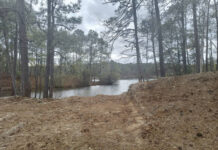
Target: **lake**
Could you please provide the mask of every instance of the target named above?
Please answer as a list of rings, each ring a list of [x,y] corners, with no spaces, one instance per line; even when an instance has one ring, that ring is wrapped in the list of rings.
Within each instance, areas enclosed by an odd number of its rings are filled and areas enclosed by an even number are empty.
[[[85,87],[82,88],[68,89],[55,90],[53,96],[55,98],[64,98],[74,96],[88,96],[105,95],[119,95],[125,92],[127,92],[130,85],[138,82],[138,79],[129,79],[127,80],[118,80],[115,84],[111,85],[100,85]],[[34,97],[35,93],[33,92],[31,95],[31,97]],[[39,97],[39,93],[37,93],[37,97]]]

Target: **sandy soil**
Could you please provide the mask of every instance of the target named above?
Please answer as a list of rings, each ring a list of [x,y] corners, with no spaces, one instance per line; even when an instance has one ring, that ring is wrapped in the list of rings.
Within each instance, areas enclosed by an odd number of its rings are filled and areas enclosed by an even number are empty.
[[[105,96],[101,95],[87,98],[73,97],[61,100],[40,100],[24,98],[0,98],[0,150],[9,149],[39,150],[43,149],[66,150],[157,150],[218,150],[218,73],[208,73],[206,74],[191,75],[179,77],[165,78],[147,83],[143,83],[132,85],[127,93],[117,96]]]

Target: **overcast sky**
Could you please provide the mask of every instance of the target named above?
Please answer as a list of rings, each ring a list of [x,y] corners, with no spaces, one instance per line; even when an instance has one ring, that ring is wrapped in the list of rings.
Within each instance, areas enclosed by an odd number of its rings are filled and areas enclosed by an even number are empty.
[[[90,29],[97,31],[100,35],[100,32],[102,32],[106,30],[105,26],[103,25],[105,20],[109,18],[110,17],[114,16],[114,14],[115,6],[114,6],[110,4],[103,4],[104,0],[82,0],[81,9],[79,15],[83,18],[82,20],[82,24],[78,26],[78,28],[83,30],[86,34]],[[126,57],[120,54],[120,52],[123,47],[122,43],[118,41],[118,42],[115,43],[114,50],[111,56],[114,61],[122,62],[122,63],[126,62],[126,59],[123,59],[123,57]],[[121,58],[122,56],[122,60]]]
[[[105,30],[105,28],[103,25],[103,21],[114,15],[114,7],[111,5],[107,5],[103,4],[103,0],[82,0],[82,2],[81,7],[82,5],[80,12],[81,17],[82,15],[83,20],[82,24],[78,27],[80,28],[86,32],[91,29],[96,31],[100,33],[100,32]]]
[[[113,16],[114,16],[115,6],[114,6],[110,4],[103,4],[104,0],[80,0],[82,1],[81,5],[81,9],[78,14],[78,15],[82,17],[82,24],[81,24],[76,27],[82,30],[87,34],[89,30],[94,30],[100,34],[100,33],[105,31],[106,29],[104,25],[104,21]],[[113,60],[119,62],[123,63],[130,62],[135,62],[135,60],[133,59],[124,59],[126,58],[125,55],[122,55],[120,54],[124,47],[123,42],[117,41],[114,45],[114,49],[111,56]],[[63,1],[69,4],[69,3],[77,1],[78,0],[67,0]],[[39,5],[36,5],[35,9],[39,9]],[[45,2],[44,5],[46,6]],[[41,1],[44,2],[44,1],[45,0]]]

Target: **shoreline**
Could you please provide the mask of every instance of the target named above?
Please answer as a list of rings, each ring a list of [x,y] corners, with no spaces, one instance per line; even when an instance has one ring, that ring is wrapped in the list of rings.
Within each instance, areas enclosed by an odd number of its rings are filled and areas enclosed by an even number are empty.
[[[136,150],[147,149],[218,149],[217,134],[218,136],[217,124],[218,120],[217,116],[218,110],[218,72],[214,73],[206,73],[191,75],[163,78],[153,81],[134,84],[129,88],[128,92],[120,95],[112,96],[101,95],[90,97],[85,97],[73,96],[68,98],[56,99],[41,99],[17,97],[0,98],[0,118],[1,122],[0,135],[0,150],[3,146],[7,149],[33,149],[37,150],[44,149],[113,149],[121,150],[124,149],[134,149]]]

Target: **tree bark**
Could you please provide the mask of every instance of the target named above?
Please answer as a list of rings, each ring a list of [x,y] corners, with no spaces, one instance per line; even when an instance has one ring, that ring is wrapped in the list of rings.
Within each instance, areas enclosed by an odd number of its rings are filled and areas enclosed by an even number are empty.
[[[52,98],[53,97],[54,81],[54,39],[53,41],[54,37],[54,27],[55,23],[54,14],[54,8],[55,10],[54,5],[54,1],[52,4],[52,8],[51,12],[52,10],[51,15],[52,25],[51,29],[52,27],[51,39],[52,37],[51,50],[51,55],[50,70],[50,84],[49,89],[50,87],[49,94],[49,98]]]
[[[90,54],[89,59],[89,85],[93,84],[92,83],[92,63],[93,57],[92,59],[93,55],[92,48],[93,50],[92,45],[93,45],[92,40],[90,46],[89,51],[90,49],[89,56]]]
[[[3,68],[2,58],[3,58],[1,51],[2,53],[2,49],[0,47],[0,67]],[[0,69],[0,97],[1,95],[1,90],[2,84],[1,80],[2,74],[2,69]]]
[[[22,96],[29,97],[31,96],[31,89],[29,77],[29,71],[28,62],[29,64],[28,55],[28,45],[27,41],[26,26],[26,21],[25,8],[25,4],[24,0],[17,0],[17,3],[19,15],[19,42],[21,57],[21,67],[22,71],[21,76],[22,90]]]
[[[210,0],[208,2],[207,15],[207,22],[206,35],[206,72],[208,72],[208,55],[209,41],[209,16],[210,10],[209,12],[210,8]]]
[[[37,98],[38,84],[39,75],[37,74],[39,74],[39,70],[38,65],[39,64],[38,61],[38,54],[36,49],[35,52],[35,57],[36,61],[34,74],[35,76],[35,98]]]
[[[214,71],[214,67],[213,54],[212,41],[210,41],[210,71]]]
[[[47,50],[46,65],[45,76],[44,83],[43,98],[48,98],[49,94],[50,74],[50,70],[51,64],[50,66],[51,61],[51,57],[52,45],[52,35],[51,37],[52,33],[52,2],[51,0],[47,0],[47,23],[48,21],[47,26]]]
[[[178,65],[177,69],[178,67],[177,71],[177,75],[181,75],[181,56],[180,49],[179,40],[179,36],[177,32],[176,36],[176,40],[177,44],[176,43],[177,47],[176,45],[177,50],[177,54],[178,62],[177,61]]]
[[[155,28],[156,27],[152,26],[152,33],[151,38],[152,44],[153,58],[154,56],[155,70],[156,76],[158,79],[159,76],[157,62],[156,58],[155,45]],[[155,24],[154,19],[154,7],[153,0],[152,1],[152,8],[151,13],[152,21],[152,25],[154,25]]]
[[[42,73],[43,63],[43,59],[42,55],[43,55],[42,49],[40,49],[40,58],[41,56],[40,60],[40,64],[39,77],[39,98],[41,98],[42,88],[42,75],[41,71]]]
[[[6,14],[1,15],[3,16],[3,32],[5,43],[5,51],[7,62],[8,67],[11,78],[12,83],[13,95],[17,96],[15,95],[17,94],[16,89],[16,82],[13,71],[13,66],[11,64],[11,60],[9,52],[9,44],[8,33],[8,29],[6,25],[6,22],[7,24],[5,17],[8,15]]]
[[[215,12],[216,19],[216,23],[217,37],[217,60],[216,69],[218,72],[218,13],[217,2],[218,1],[214,0]]]
[[[187,61],[188,66],[190,66],[190,62],[188,50],[186,53],[187,57],[186,55]]]
[[[136,4],[136,0],[132,0],[133,15],[134,23],[135,40],[136,53],[137,59],[138,75],[138,80],[141,81],[143,80],[143,78],[141,66],[141,57],[139,45],[138,36],[138,26],[137,17]]]
[[[149,42],[149,31],[147,29],[147,35],[146,48],[146,64],[148,64],[149,56],[148,56]]]
[[[193,0],[192,4],[193,8],[193,16],[194,32],[195,41],[196,57],[196,72],[199,73],[200,73],[200,55],[199,40],[198,32],[197,19],[196,4],[196,0]]]
[[[182,53],[183,67],[183,73],[185,74],[187,73],[187,69],[186,54],[186,38],[187,40],[186,36],[186,32],[185,21],[185,17],[184,4],[184,0],[182,0],[181,7],[182,7],[181,10],[181,16],[182,30]]]
[[[159,53],[160,69],[160,73],[161,77],[165,77],[165,70],[164,63],[163,44],[162,29],[161,24],[160,13],[158,4],[158,0],[155,0],[155,7],[157,22],[158,29],[158,33],[159,49]]]
[[[158,68],[156,58],[155,45],[154,36],[152,32],[152,40],[151,38],[152,44],[152,48],[154,60],[155,66],[155,70],[156,76],[158,79],[159,75],[158,72]]]
[[[205,41],[204,43],[205,39],[205,21],[206,17],[205,19],[206,15],[204,10],[203,13],[203,17],[197,17],[199,18],[199,24],[201,24],[200,18],[201,19],[202,18],[202,32],[201,30],[202,34],[201,39],[200,54],[200,59],[201,57],[200,62],[200,72],[203,72],[205,70],[204,63],[204,49]]]
[[[17,53],[18,47],[18,43],[17,45],[18,39],[18,25],[16,20],[16,28],[15,32],[14,45],[14,52],[13,67],[13,72],[15,80],[16,83],[16,81],[17,73],[16,75],[17,71],[17,57],[18,51]]]

